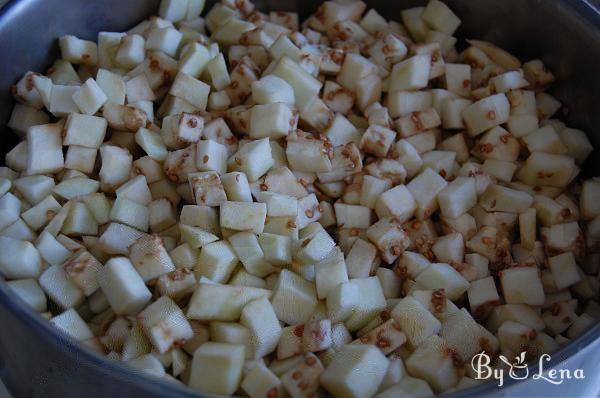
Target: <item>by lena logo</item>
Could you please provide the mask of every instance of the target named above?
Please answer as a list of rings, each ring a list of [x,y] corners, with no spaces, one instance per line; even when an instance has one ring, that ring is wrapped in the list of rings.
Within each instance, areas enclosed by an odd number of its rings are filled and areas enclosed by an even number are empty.
[[[566,369],[556,369],[544,370],[544,363],[551,360],[550,354],[542,354],[539,359],[537,372],[530,375],[528,365],[525,361],[526,352],[523,352],[516,356],[513,362],[509,361],[504,355],[499,355],[499,359],[506,366],[500,367],[491,367],[491,358],[484,351],[474,356],[471,361],[472,368],[475,372],[475,379],[480,380],[485,380],[494,379],[498,381],[498,386],[502,387],[507,377],[516,380],[523,380],[530,377],[534,380],[542,380],[555,385],[561,385],[565,380],[576,379],[585,379],[583,369],[577,369],[573,371]]]

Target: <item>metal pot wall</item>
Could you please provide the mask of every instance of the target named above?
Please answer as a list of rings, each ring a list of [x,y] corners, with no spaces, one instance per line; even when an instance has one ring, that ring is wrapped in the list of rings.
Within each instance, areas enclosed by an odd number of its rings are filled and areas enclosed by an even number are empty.
[[[569,126],[586,130],[596,148],[600,148],[600,44],[600,0],[444,0],[464,20],[457,37],[489,40],[507,49],[522,59],[541,58],[557,76],[558,80],[552,91],[571,111],[564,115]],[[147,398],[170,396],[184,397],[198,396],[187,388],[141,376],[78,345],[52,327],[11,293],[0,276],[0,375],[15,397],[91,397],[142,396]],[[9,87],[27,70],[44,71],[58,54],[56,38],[67,33],[95,41],[98,31],[122,31],[156,12],[160,0],[14,0],[0,10],[0,145],[1,157],[17,143],[17,137],[6,128],[12,105]],[[555,354],[546,367],[556,366],[565,360],[588,355],[591,346],[600,336],[600,324]],[[315,11],[320,2],[315,0],[256,0],[259,9],[298,10],[302,18]],[[399,20],[401,9],[426,3],[418,0],[391,1],[387,0],[364,0],[387,18]],[[495,384],[488,384],[454,394],[458,396],[489,396],[496,388]],[[586,175],[600,175],[600,161],[597,150],[583,168]]]

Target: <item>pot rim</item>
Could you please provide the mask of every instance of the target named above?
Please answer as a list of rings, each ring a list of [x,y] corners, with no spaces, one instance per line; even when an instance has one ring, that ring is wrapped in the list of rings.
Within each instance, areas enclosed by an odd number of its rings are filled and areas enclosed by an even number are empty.
[[[176,395],[182,397],[197,398],[205,395],[182,384],[172,382],[147,375],[136,370],[120,362],[112,361],[90,349],[55,327],[12,292],[5,279],[0,273],[0,304],[30,328],[37,338],[45,343],[56,347],[72,360],[81,362],[85,366],[91,368],[120,381],[137,386],[144,390],[149,390],[167,396]],[[545,370],[554,369],[567,360],[586,349],[588,345],[600,338],[600,323],[598,323],[584,333],[552,354],[552,357],[544,367]],[[600,0],[559,0],[557,5],[567,8],[600,36]],[[495,380],[488,381],[483,384],[454,392],[443,394],[444,397],[453,398],[472,396],[483,396],[528,382],[530,379],[520,380],[507,378],[502,388],[497,387]],[[10,18],[11,13],[17,11],[18,7],[29,0],[10,0],[0,8],[0,25]],[[532,372],[538,374],[538,363],[530,363]]]

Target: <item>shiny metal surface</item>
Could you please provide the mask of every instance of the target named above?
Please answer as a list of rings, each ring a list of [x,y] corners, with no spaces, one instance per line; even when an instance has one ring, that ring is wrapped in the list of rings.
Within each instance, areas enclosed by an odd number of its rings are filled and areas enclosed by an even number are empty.
[[[456,36],[463,38],[478,38],[493,41],[523,59],[542,58],[557,76],[559,81],[551,91],[567,106],[564,118],[570,126],[586,130],[596,147],[600,149],[600,74],[600,0],[445,0],[464,22]],[[59,333],[12,295],[0,276],[0,375],[15,397],[133,397],[198,396],[185,387],[144,377],[117,364],[108,362]],[[5,127],[13,104],[8,89],[26,70],[44,71],[57,55],[56,38],[67,33],[94,40],[98,31],[121,31],[157,11],[158,0],[14,0],[0,10],[0,135],[0,151],[3,155],[17,142],[16,137]],[[599,350],[600,325],[596,325],[573,343],[554,354],[552,362],[546,367],[555,366],[568,359],[570,364],[586,364],[591,369],[599,363],[590,354]],[[257,0],[260,9],[277,9],[298,10],[303,18],[315,11],[320,0]],[[366,2],[387,18],[400,20],[400,9],[426,3],[418,0],[375,0]],[[521,384],[505,388],[501,394],[505,396],[536,396],[545,395],[537,387],[524,389]],[[491,396],[496,389],[495,385],[483,385],[451,396]],[[600,175],[600,160],[597,149],[584,168],[584,173]],[[588,393],[570,387],[556,396],[575,396]]]

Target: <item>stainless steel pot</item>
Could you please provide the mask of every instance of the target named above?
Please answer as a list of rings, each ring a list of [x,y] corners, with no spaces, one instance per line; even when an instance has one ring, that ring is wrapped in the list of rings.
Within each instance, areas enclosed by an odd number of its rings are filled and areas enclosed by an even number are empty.
[[[479,38],[494,42],[523,59],[541,58],[559,78],[552,91],[566,106],[564,117],[569,125],[587,131],[596,148],[600,148],[600,36],[600,0],[444,0],[464,21],[456,36],[464,38]],[[143,396],[148,398],[170,396],[185,397],[198,396],[192,391],[179,385],[142,376],[81,347],[56,330],[13,295],[0,276],[0,375],[15,397],[91,397]],[[1,154],[6,153],[18,140],[5,126],[12,106],[9,88],[26,70],[43,71],[57,55],[56,38],[64,34],[72,34],[95,41],[98,31],[122,31],[157,11],[159,0],[13,0],[0,11],[0,103]],[[560,365],[563,361],[586,355],[589,348],[600,336],[600,324],[555,354],[546,368]],[[298,10],[304,18],[316,10],[319,0],[255,0],[260,9]],[[423,4],[424,0],[408,0],[398,1],[375,0],[366,2],[388,19],[400,19],[400,9]],[[497,388],[493,383],[452,394],[454,396],[490,396]],[[584,173],[600,175],[600,161],[597,150],[584,167]],[[575,392],[565,391],[559,395],[570,395]]]

